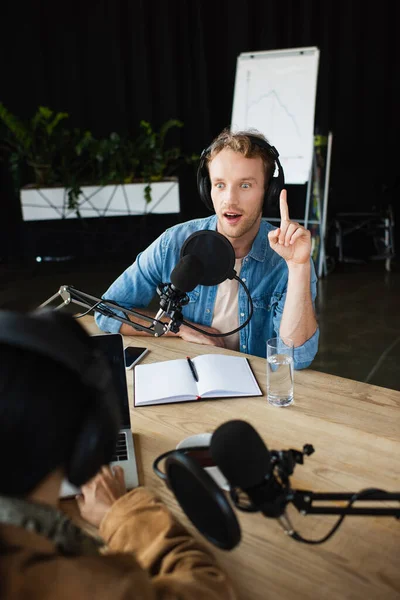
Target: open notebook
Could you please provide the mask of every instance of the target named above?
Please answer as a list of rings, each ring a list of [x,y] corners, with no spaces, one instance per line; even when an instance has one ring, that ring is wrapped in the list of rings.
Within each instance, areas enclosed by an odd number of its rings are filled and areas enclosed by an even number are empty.
[[[197,382],[187,359],[182,359],[159,362],[136,366],[134,374],[134,406],[143,406],[164,403],[172,403],[199,399],[248,396],[262,395],[247,358],[214,354],[205,354],[192,359],[192,363],[197,374]]]

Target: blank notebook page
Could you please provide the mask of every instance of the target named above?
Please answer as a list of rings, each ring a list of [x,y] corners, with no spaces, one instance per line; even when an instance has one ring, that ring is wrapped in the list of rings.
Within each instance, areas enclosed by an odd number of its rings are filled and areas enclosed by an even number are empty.
[[[193,360],[199,377],[198,387],[200,395],[205,395],[215,392],[222,396],[228,396],[233,394],[248,395],[259,395],[261,392],[247,360],[243,357],[238,357],[212,354],[214,355],[200,355]]]
[[[170,361],[164,361],[135,367],[135,402],[144,402],[155,401],[161,397],[180,397],[197,396],[197,386],[186,359]]]

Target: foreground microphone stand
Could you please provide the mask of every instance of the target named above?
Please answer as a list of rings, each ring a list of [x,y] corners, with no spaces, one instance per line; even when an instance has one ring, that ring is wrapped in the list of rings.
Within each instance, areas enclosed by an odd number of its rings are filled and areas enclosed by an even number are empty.
[[[104,316],[113,318],[134,328],[135,330],[147,332],[155,337],[159,337],[170,331],[177,334],[183,321],[181,310],[183,302],[181,298],[175,302],[169,298],[168,313],[162,313],[170,317],[169,323],[163,323],[156,317],[150,317],[133,310],[122,307],[113,301],[105,299],[101,299],[78,290],[72,286],[64,285],[59,288],[59,291],[37,308],[43,308],[53,302],[56,298],[61,297],[62,303],[56,307],[56,311],[72,303],[83,307],[88,310],[76,318],[79,318],[93,311],[98,312]],[[149,326],[142,325],[129,319],[128,315],[150,322]],[[117,310],[123,313],[124,317],[116,313]]]
[[[296,464],[303,464],[303,457],[311,454],[315,451],[312,445],[306,444],[301,452],[291,449],[287,451],[271,451],[271,472],[264,482],[251,490],[251,499],[240,488],[232,487],[229,493],[237,509],[247,512],[257,512],[261,511],[264,516],[271,518],[277,518],[285,532],[297,541],[310,544],[319,544],[324,542],[334,534],[346,516],[393,516],[398,519],[400,518],[400,507],[353,507],[355,501],[382,502],[400,501],[400,493],[396,492],[392,493],[377,489],[366,489],[359,492],[337,493],[323,492],[319,493],[303,490],[295,490],[291,488],[289,477],[293,472]],[[286,507],[291,502],[302,515],[339,515],[339,519],[330,531],[322,538],[318,540],[305,539],[295,531],[289,518],[286,514]],[[343,507],[335,505],[339,501],[348,501],[347,505]],[[322,501],[326,504],[316,506],[312,503]]]

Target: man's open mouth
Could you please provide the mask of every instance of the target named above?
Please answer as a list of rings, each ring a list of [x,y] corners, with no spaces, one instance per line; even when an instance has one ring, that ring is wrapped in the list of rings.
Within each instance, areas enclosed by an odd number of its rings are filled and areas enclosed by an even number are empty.
[[[234,221],[240,218],[242,215],[238,213],[229,212],[225,212],[227,213],[224,213],[224,217],[230,221]]]

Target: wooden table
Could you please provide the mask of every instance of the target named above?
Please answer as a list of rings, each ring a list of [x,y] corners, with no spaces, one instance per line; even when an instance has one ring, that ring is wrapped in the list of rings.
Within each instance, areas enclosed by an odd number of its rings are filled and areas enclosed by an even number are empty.
[[[312,443],[316,452],[298,466],[291,480],[293,488],[310,490],[314,492],[354,492],[371,486],[394,492],[400,489],[400,392],[309,370],[295,371],[295,403],[286,409],[269,406],[265,396],[266,360],[247,355],[263,393],[263,397],[214,400],[133,408],[132,370],[127,372],[133,430],[141,483],[154,490],[195,535],[199,535],[178,505],[170,491],[152,472],[152,464],[157,455],[174,448],[182,438],[201,432],[213,432],[220,424],[235,418],[246,420],[254,426],[270,449],[302,448],[305,443]],[[392,517],[347,517],[332,538],[322,545],[312,546],[301,544],[286,536],[276,520],[266,518],[260,513],[236,512],[242,531],[242,541],[235,550],[227,552],[212,547],[220,562],[230,573],[243,600],[340,599],[365,599],[378,600],[400,598],[400,523]],[[150,351],[143,361],[148,363],[207,353],[236,353],[211,347],[187,343],[175,337],[154,338],[138,336],[125,338],[125,344],[148,347]],[[288,512],[296,529],[306,538],[321,538],[338,518],[330,516],[303,516],[290,506]],[[87,319],[86,326],[92,333],[99,332],[93,322]]]

